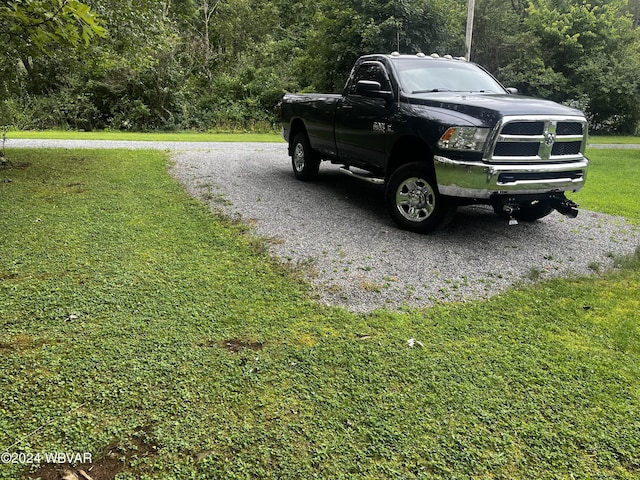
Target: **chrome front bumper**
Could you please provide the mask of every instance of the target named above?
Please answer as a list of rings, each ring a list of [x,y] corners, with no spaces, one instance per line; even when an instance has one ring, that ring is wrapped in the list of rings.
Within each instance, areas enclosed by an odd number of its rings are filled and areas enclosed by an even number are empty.
[[[441,156],[434,156],[434,162],[437,182],[440,193],[448,196],[481,199],[488,199],[494,195],[509,194],[534,194],[555,191],[563,192],[580,190],[585,183],[589,161],[585,158],[579,161],[556,164],[490,164],[479,161],[473,162],[454,160]]]

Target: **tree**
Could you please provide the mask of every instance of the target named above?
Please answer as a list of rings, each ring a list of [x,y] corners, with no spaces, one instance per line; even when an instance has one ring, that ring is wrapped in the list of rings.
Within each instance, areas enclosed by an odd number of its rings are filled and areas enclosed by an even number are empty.
[[[36,54],[49,51],[52,46],[63,44],[77,46],[82,40],[86,45],[94,36],[105,36],[106,32],[98,18],[88,5],[76,0],[14,0],[10,2],[5,0],[0,5],[0,36],[5,46],[5,55],[23,57],[29,54]]]
[[[0,77],[0,119],[3,124],[9,123],[11,115],[5,101],[15,92],[16,77],[20,74],[20,69],[24,69],[30,76],[33,72],[33,62],[37,58],[50,53],[61,46],[77,47],[81,44],[88,44],[95,36],[106,37],[106,31],[95,13],[88,5],[76,0],[14,0],[10,2],[3,0],[0,4],[0,40],[4,47],[0,57],[0,69],[3,73]]]
[[[558,7],[559,2],[551,0],[539,0],[527,9],[526,26],[537,40],[535,54],[542,62],[546,68],[565,79],[562,90],[555,92],[554,99],[560,101],[574,100],[584,98],[583,103],[594,130],[624,133],[634,133],[640,119],[640,58],[638,54],[640,47],[640,31],[633,28],[633,19],[623,11],[627,6],[626,0],[593,0],[589,2],[577,0],[566,1],[563,8]]]
[[[640,0],[629,0],[628,5],[625,10],[633,19],[633,27],[637,29],[640,25]]]
[[[108,128],[145,130],[187,128],[250,128],[277,124],[277,103],[285,91],[340,91],[356,57],[371,52],[433,53],[463,55],[467,0],[0,0],[0,40],[5,48],[0,53],[0,121],[3,107],[10,112],[5,118],[20,119],[19,124],[33,128],[69,127],[83,129]],[[519,88],[522,93],[583,106],[596,130],[633,131],[640,115],[640,53],[638,0],[477,0],[472,59],[486,67],[505,84]]]
[[[522,94],[537,96],[571,104],[586,111],[593,131],[635,132],[638,119],[640,79],[636,73],[640,68],[640,43],[637,24],[639,0],[513,0],[506,2],[499,0],[477,0],[472,59],[486,67],[504,83],[518,88]]]
[[[517,35],[522,31],[527,1],[524,6],[522,0],[514,0],[505,3],[504,0],[477,0],[475,6],[475,16],[471,60],[482,65],[490,71],[495,73],[502,67],[523,56],[528,45]]]
[[[382,1],[362,0],[324,0],[318,4],[313,23],[314,27],[307,36],[304,48],[308,54],[305,58],[306,72],[310,74],[305,81],[312,89],[338,91],[343,87],[347,75],[355,60],[362,54],[391,52],[397,49],[403,53],[432,52],[464,55],[464,29],[460,29],[467,9],[458,2],[445,2],[441,0],[386,0]]]

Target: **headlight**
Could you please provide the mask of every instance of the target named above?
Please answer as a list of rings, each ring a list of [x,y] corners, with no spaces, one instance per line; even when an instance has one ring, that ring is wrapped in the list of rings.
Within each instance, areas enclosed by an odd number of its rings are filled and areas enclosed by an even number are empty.
[[[447,150],[472,151],[482,151],[490,131],[488,128],[464,127],[450,127],[441,137],[438,142],[438,147]]]

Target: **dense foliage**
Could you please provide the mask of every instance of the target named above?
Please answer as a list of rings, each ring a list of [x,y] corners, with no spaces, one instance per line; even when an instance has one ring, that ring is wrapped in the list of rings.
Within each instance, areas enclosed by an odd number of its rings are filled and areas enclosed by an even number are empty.
[[[142,130],[161,129],[272,129],[277,123],[277,103],[285,91],[339,91],[355,58],[364,53],[391,51],[463,54],[467,0],[321,0],[313,2],[302,0],[84,0],[24,0],[8,2],[0,0],[0,40],[9,47],[0,53],[0,122],[22,128],[57,128]],[[521,92],[575,105],[587,112],[593,132],[636,133],[640,116],[640,32],[638,25],[640,0],[477,0],[472,60],[482,63],[506,85],[518,87]]]

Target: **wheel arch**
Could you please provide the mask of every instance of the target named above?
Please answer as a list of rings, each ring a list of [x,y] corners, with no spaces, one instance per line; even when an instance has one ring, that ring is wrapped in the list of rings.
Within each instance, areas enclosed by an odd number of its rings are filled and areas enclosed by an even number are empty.
[[[385,178],[388,179],[397,169],[406,164],[418,161],[423,162],[428,166],[430,172],[435,180],[434,154],[427,144],[420,138],[413,136],[401,137],[396,141],[391,150],[388,158]]]
[[[288,153],[292,156],[292,147],[293,149],[292,143],[294,138],[300,133],[304,133],[308,136],[307,130],[306,126],[301,118],[296,118],[292,120],[289,132]]]

